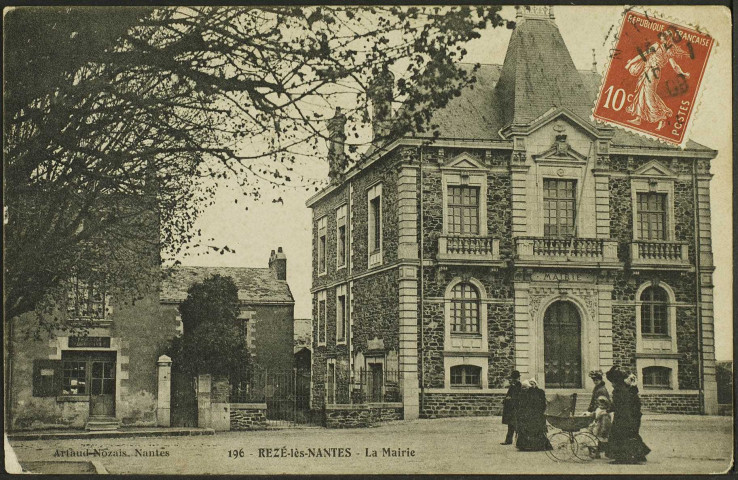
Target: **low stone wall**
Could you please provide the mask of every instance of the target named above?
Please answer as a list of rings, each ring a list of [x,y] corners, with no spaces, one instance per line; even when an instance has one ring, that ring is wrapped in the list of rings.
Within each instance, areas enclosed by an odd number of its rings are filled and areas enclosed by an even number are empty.
[[[401,420],[403,417],[403,407],[402,403],[372,403],[374,404],[325,405],[325,426],[328,428],[356,428],[369,427],[384,422],[396,420]]]
[[[230,430],[234,431],[255,430],[263,430],[267,428],[266,417],[266,413],[267,407],[266,403],[230,403]]]
[[[474,416],[484,416],[501,415],[502,411],[502,405],[505,393],[487,393],[483,394],[465,393],[425,393],[421,403],[421,410],[420,414],[421,418],[436,418],[451,417]]]
[[[647,394],[641,393],[640,397],[643,411],[648,412],[676,414],[700,414],[699,395],[695,394]]]

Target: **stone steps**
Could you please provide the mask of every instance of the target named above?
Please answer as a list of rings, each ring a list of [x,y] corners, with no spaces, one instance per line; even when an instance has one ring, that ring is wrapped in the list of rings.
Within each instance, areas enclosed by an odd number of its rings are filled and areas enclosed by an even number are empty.
[[[114,417],[108,416],[91,416],[88,420],[85,426],[85,430],[90,431],[106,431],[117,430],[120,426],[120,420]]]

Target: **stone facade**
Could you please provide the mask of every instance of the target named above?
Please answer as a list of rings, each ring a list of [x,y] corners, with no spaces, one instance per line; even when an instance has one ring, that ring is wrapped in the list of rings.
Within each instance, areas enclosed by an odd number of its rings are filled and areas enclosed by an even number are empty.
[[[589,122],[591,85],[599,86],[595,73],[576,70],[571,61],[546,74],[535,60],[543,54],[526,51],[520,38],[510,43],[504,66],[479,70],[487,81],[438,112],[440,136],[425,145],[411,138],[400,139],[331,179],[331,185],[308,200],[314,218],[314,316],[319,295],[326,299],[328,339],[325,345],[316,344],[312,391],[317,399],[324,394],[328,364],[355,372],[369,354],[382,356],[385,370],[396,353],[404,376],[404,415],[412,413],[419,395],[419,415],[426,417],[497,414],[510,370],[518,369],[524,378],[535,377],[548,393],[589,393],[588,371],[617,365],[637,374],[641,390],[651,403],[671,412],[693,412],[696,398],[698,411],[713,412],[715,400],[709,184],[710,161],[717,153],[699,145],[679,151]],[[554,49],[553,58],[569,58],[553,17],[527,19],[523,10],[513,38],[528,36],[541,49]],[[369,265],[370,202],[366,191],[381,184],[383,256],[379,265]],[[350,337],[346,345],[332,344],[331,333],[335,331],[335,286],[348,284],[350,303]],[[335,268],[336,209],[345,204],[348,209],[351,260],[345,268]],[[516,86],[515,71],[528,71],[531,84],[551,92],[544,82],[567,78],[577,96],[541,98],[530,85]],[[322,217],[327,224],[327,270],[318,272],[318,227]],[[650,305],[644,292],[654,292],[662,299],[659,329],[647,323]],[[642,214],[639,198],[655,198],[661,203],[658,226]],[[500,111],[483,113],[491,97]],[[700,384],[704,390],[704,402],[698,401]]]
[[[264,430],[267,426],[266,412],[267,404],[249,403],[230,403],[230,431],[237,431]]]
[[[326,406],[325,413],[325,426],[328,428],[348,428],[369,427],[390,421],[399,420],[403,419],[403,409],[402,404],[357,404],[355,405],[334,405]]]
[[[668,395],[653,395],[644,392],[641,395],[642,410],[647,413],[674,413],[676,412],[686,414],[700,414],[700,403],[698,395],[667,394]]]

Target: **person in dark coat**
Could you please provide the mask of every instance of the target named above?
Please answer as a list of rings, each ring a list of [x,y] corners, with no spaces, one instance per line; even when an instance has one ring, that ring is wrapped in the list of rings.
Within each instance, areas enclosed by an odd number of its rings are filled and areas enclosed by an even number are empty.
[[[546,436],[547,429],[545,415],[546,403],[545,392],[537,386],[535,379],[531,379],[521,383],[523,390],[521,396],[516,427],[517,431],[517,438],[516,447],[521,450],[534,451],[543,450],[547,450],[552,448]]]
[[[591,378],[595,385],[592,393],[592,397],[589,406],[587,410],[589,412],[594,412],[598,407],[597,403],[598,397],[605,397],[609,402],[611,399],[610,395],[606,387],[605,382],[603,378],[603,374],[601,370],[594,370],[589,373],[589,377]]]
[[[510,384],[507,393],[503,402],[502,423],[508,426],[507,434],[505,440],[500,444],[505,445],[512,444],[516,428],[516,424],[522,388],[520,381],[520,372],[514,369],[510,377]]]
[[[607,373],[607,379],[613,384],[612,405],[614,416],[613,423],[610,432],[607,455],[613,459],[613,463],[640,463],[646,461],[646,456],[650,451],[643,441],[639,434],[641,415],[641,407],[637,390],[625,384],[626,374],[614,366]]]

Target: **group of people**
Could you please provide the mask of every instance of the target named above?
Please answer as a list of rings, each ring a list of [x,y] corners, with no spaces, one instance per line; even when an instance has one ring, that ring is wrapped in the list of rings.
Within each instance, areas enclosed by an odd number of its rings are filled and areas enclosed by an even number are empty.
[[[590,372],[589,376],[595,384],[587,412],[583,414],[592,418],[591,431],[598,439],[600,447],[597,457],[602,452],[615,463],[641,463],[646,461],[646,456],[650,451],[641,438],[639,433],[641,422],[641,404],[635,374],[629,374],[614,366],[604,375],[600,370]],[[503,403],[502,423],[508,426],[507,435],[502,445],[511,445],[516,435],[516,447],[521,450],[545,450],[553,448],[547,438],[546,413],[546,401],[545,392],[539,388],[534,378],[521,382],[519,372],[515,369],[510,376],[510,385]],[[611,397],[604,380],[605,376],[613,388]]]

